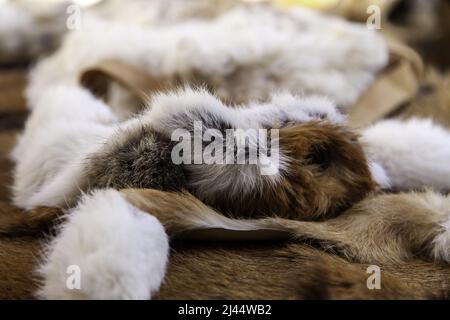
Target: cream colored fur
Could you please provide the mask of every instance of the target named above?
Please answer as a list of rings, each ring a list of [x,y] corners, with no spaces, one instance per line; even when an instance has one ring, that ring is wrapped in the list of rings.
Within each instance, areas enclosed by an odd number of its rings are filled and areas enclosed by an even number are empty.
[[[124,13],[128,18],[119,19],[120,13],[116,14],[114,22],[101,18],[98,14],[87,12],[83,15],[82,29],[67,34],[63,45],[56,53],[40,62],[31,74],[31,83],[26,93],[33,109],[40,95],[54,83],[74,84],[82,70],[104,59],[118,59],[133,65],[151,75],[170,78],[176,75],[189,82],[192,74],[200,74],[214,84],[217,93],[223,98],[241,102],[247,102],[254,99],[265,99],[269,93],[280,89],[328,96],[339,105],[347,106],[353,103],[372,81],[377,71],[385,66],[388,58],[386,46],[380,37],[362,26],[346,22],[339,18],[327,17],[315,12],[300,8],[281,13],[262,5],[251,6],[239,5],[210,19],[183,19],[177,23],[155,24],[148,22],[136,23],[134,16],[130,20],[130,12]],[[146,8],[144,3],[136,6],[136,15],[141,17],[146,13],[152,18],[154,13]]]
[[[49,246],[46,260],[40,268],[39,273],[43,280],[43,285],[38,294],[40,298],[53,299],[149,299],[159,288],[164,276],[169,250],[168,239],[164,230],[158,220],[132,206],[116,190],[101,190],[89,195],[85,195],[75,208],[68,213],[68,220],[62,227],[58,235]],[[74,285],[76,281],[70,286],[72,280],[71,276],[78,276],[71,271],[74,265],[80,271],[79,287]]]
[[[411,119],[409,120],[384,120],[364,130],[362,134],[369,155],[384,167],[390,179],[392,187],[398,189],[418,189],[426,187],[432,187],[438,190],[450,190],[450,131],[438,125],[427,119]]]

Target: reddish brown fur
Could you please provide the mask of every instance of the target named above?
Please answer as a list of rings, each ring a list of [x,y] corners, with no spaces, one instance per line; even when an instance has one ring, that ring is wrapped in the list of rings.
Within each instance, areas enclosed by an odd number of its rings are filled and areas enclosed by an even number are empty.
[[[405,282],[388,272],[383,273],[382,290],[368,290],[365,284],[368,276],[365,272],[366,266],[352,264],[338,257],[317,250],[304,244],[286,243],[221,243],[209,244],[202,242],[173,242],[168,272],[159,294],[154,298],[165,299],[198,299],[207,298],[244,299],[395,299],[432,297],[430,289],[436,291],[437,286],[449,286],[449,268],[436,272],[435,266],[431,275],[435,282],[424,287],[414,284],[411,274],[421,271],[410,267],[407,272],[399,274],[407,278]],[[0,299],[17,299],[32,298],[40,282],[34,275],[34,271],[40,259],[40,254],[47,241],[45,236],[36,233],[32,236],[6,233],[7,228],[3,228],[4,233],[0,235],[0,248],[2,255],[0,263]],[[42,218],[48,216],[46,225],[51,224],[57,216],[54,209],[40,208],[31,213]],[[17,223],[16,213],[26,214],[10,206],[10,210],[1,212],[7,225],[11,226]],[[4,209],[9,207],[3,204]],[[10,216],[12,221],[7,221]]]
[[[400,194],[396,195],[383,195],[367,199],[337,218],[320,222],[287,221],[279,218],[247,221],[255,227],[282,228],[302,237],[303,241],[319,240],[318,244],[327,248],[334,248],[335,252],[353,260],[379,265],[382,269],[382,291],[369,291],[366,286],[366,266],[349,262],[333,254],[322,252],[303,243],[276,242],[236,243],[174,242],[167,276],[158,298],[217,298],[344,299],[369,299],[373,298],[390,299],[447,297],[450,287],[450,269],[447,264],[440,266],[422,262],[403,263],[402,259],[412,257],[427,252],[422,250],[429,238],[428,234],[434,235],[440,231],[436,224],[439,220],[430,206],[434,204],[440,207],[440,201],[423,202],[428,196]],[[33,275],[41,250],[47,241],[39,229],[43,231],[58,221],[59,210],[45,208],[39,208],[29,213],[32,223],[19,217],[26,214],[10,206],[3,205],[0,239],[1,252],[0,269],[6,276],[0,282],[0,297],[17,298],[28,297],[37,288],[38,280]],[[215,221],[215,214],[226,222],[232,220],[216,213],[188,194],[175,194],[153,190],[123,190],[124,195],[136,206],[153,214],[165,225],[168,232],[173,236],[202,225],[204,221]],[[29,229],[31,234],[16,231]],[[241,226],[245,221],[234,221]]]
[[[275,185],[265,181],[261,192],[255,191],[239,198],[230,200],[223,195],[218,195],[208,203],[221,211],[234,217],[252,218],[274,216],[300,220],[314,220],[327,218],[335,216],[363,198],[376,187],[367,164],[367,160],[355,134],[340,126],[324,122],[310,122],[286,127],[280,129],[280,152],[289,158],[288,169],[282,172],[282,178]]]
[[[366,265],[353,264],[332,254],[325,253],[305,244],[280,242],[276,243],[259,242],[251,243],[213,243],[182,241],[174,241],[167,275],[157,298],[164,299],[200,299],[204,298],[247,299],[405,299],[445,297],[450,288],[450,268],[422,262],[413,262],[408,264],[380,265],[382,270],[382,290],[367,290],[366,283],[368,275],[365,271]],[[37,279],[33,277],[33,272],[39,260],[39,254],[46,242],[45,237],[36,235],[32,237],[22,236],[0,237],[0,248],[3,256],[0,262],[0,270],[4,276],[0,280],[0,298],[31,298],[38,285]],[[53,216],[46,208],[37,210],[46,212]]]

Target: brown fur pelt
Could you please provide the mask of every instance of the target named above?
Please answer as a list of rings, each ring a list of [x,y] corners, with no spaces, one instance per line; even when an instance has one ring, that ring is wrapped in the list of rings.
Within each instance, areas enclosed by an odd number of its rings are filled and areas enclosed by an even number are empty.
[[[450,268],[446,265],[439,266],[413,260],[416,256],[427,258],[428,254],[426,248],[429,235],[433,235],[440,230],[435,224],[439,211],[431,211],[443,204],[438,201],[448,199],[429,193],[417,194],[381,195],[365,200],[339,217],[322,222],[297,222],[280,219],[250,220],[233,220],[216,213],[188,194],[175,194],[152,190],[123,190],[129,201],[156,216],[165,226],[167,232],[173,236],[189,235],[188,231],[201,228],[207,219],[209,227],[216,222],[218,226],[260,227],[284,230],[301,238],[301,243],[295,240],[284,242],[253,242],[241,243],[172,241],[172,255],[166,279],[157,297],[161,299],[220,298],[275,299],[377,299],[446,298],[450,287]],[[3,257],[0,263],[0,269],[9,276],[0,281],[0,295],[10,298],[29,297],[39,284],[39,279],[35,278],[33,270],[38,262],[40,253],[46,242],[45,234],[52,234],[52,225],[59,223],[59,209],[39,208],[29,213],[26,220],[24,213],[19,210],[3,206],[0,241]],[[376,264],[382,268],[382,290],[367,290],[367,264]],[[318,250],[314,246],[325,248],[329,253]],[[352,263],[343,258],[361,262],[366,264]]]
[[[414,260],[407,263],[381,264],[381,290],[369,290],[366,285],[369,275],[366,271],[368,264],[351,263],[331,253],[324,252],[304,243],[270,243],[263,242],[245,243],[214,242],[210,243],[191,241],[173,241],[171,257],[166,276],[159,293],[155,298],[164,299],[343,299],[450,299],[450,268],[446,265],[438,265],[434,263]]]
[[[236,220],[228,218],[208,207],[189,194],[167,193],[155,190],[130,189],[122,191],[130,202],[145,212],[150,212],[162,222],[170,236],[178,236],[201,229],[218,228],[248,231],[264,229],[284,232],[293,238],[312,241],[324,249],[333,251],[351,261],[363,263],[399,263],[408,261],[419,256],[425,259],[449,259],[450,250],[434,246],[433,241],[443,230],[441,224],[449,218],[450,198],[431,192],[416,193],[384,194],[370,196],[335,218],[317,222],[287,220],[279,218],[271,218],[252,220]]]
[[[365,265],[352,264],[334,255],[318,251],[314,248],[304,244],[288,243],[248,243],[244,244],[228,243],[183,242],[179,241],[172,244],[174,254],[168,268],[165,280],[156,299],[201,299],[207,297],[213,299],[413,299],[430,298],[435,290],[417,285],[411,280],[403,281],[390,273],[382,271],[382,290],[369,290],[366,285],[368,276]],[[433,275],[442,280],[446,273],[440,273]]]
[[[368,290],[366,286],[367,275],[364,266],[354,265],[335,256],[322,252],[303,244],[230,243],[180,242],[172,242],[172,251],[166,278],[156,299],[331,299],[388,299],[425,298],[430,297],[435,288],[428,283],[428,288],[412,287],[389,274],[383,275],[383,290]],[[40,260],[40,254],[46,243],[46,238],[42,236],[16,236],[10,237],[0,236],[0,248],[2,255],[0,262],[0,299],[32,299],[40,284],[39,279],[35,277],[35,269]],[[432,275],[440,280],[449,274],[443,272]]]
[[[50,236],[54,225],[61,221],[58,218],[61,214],[60,210],[51,208],[37,208],[30,212],[26,212],[4,202],[0,202],[0,275],[0,299],[30,299],[34,298],[34,294],[38,288],[39,282],[35,275],[36,268],[40,261],[42,250],[48,239],[46,235]]]
[[[356,135],[341,125],[332,124],[325,121],[312,121],[303,123],[288,124],[279,130],[280,146],[280,153],[284,155],[287,163],[285,171],[280,168],[280,178],[275,182],[255,174],[256,183],[254,187],[236,188],[236,180],[246,181],[245,170],[240,166],[232,166],[224,164],[202,165],[176,165],[170,160],[172,145],[160,134],[144,126],[129,131],[116,141],[111,141],[106,144],[103,151],[91,156],[86,169],[87,174],[84,184],[91,189],[102,188],[152,188],[167,191],[188,191],[205,203],[217,209],[223,214],[234,217],[251,218],[274,216],[302,220],[315,220],[335,216],[363,198],[377,187],[371,175],[366,157]],[[210,121],[206,115],[202,120],[213,128],[222,128],[222,124]],[[247,165],[255,170],[259,169],[255,165]],[[217,192],[209,192],[212,188]]]
[[[257,218],[273,216],[302,220],[318,220],[335,216],[366,196],[370,192],[375,189],[376,184],[372,179],[371,174],[367,165],[367,160],[355,134],[341,126],[318,122],[308,122],[284,127],[280,129],[280,147],[281,153],[286,155],[289,160],[287,172],[282,172],[280,180],[275,184],[264,181],[260,190],[252,190],[234,198],[229,197],[225,193],[215,193],[212,198],[202,199],[193,188],[189,190],[207,204],[232,217],[249,218]]]

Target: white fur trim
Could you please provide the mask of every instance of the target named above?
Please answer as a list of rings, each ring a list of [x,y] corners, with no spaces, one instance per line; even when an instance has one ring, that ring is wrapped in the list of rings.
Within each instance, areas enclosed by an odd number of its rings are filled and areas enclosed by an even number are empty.
[[[372,159],[382,165],[390,179],[392,187],[403,189],[430,187],[441,189],[450,189],[450,132],[429,120],[417,119],[411,119],[406,121],[396,120],[388,120],[382,121],[363,131],[363,137],[368,153]]]
[[[318,96],[311,96],[297,95],[284,91],[272,94],[271,99],[266,103],[258,103],[256,102],[250,103],[248,107],[239,109],[238,119],[245,119],[246,127],[275,127],[278,123],[289,122],[294,122],[301,123],[316,120],[325,120],[332,123],[341,124],[345,122],[345,117],[338,110],[335,104],[329,98]]]
[[[82,188],[81,177],[87,155],[98,149],[107,138],[111,136],[116,119],[107,106],[95,98],[85,90],[71,86],[60,85],[50,88],[42,96],[35,109],[27,121],[25,130],[12,154],[13,159],[17,163],[14,174],[14,203],[19,206],[29,208],[38,205],[61,206],[65,205],[65,197],[69,200]]]
[[[380,188],[385,189],[387,189],[391,187],[391,183],[389,177],[388,177],[386,172],[383,167],[379,164],[373,161],[369,160],[369,168],[371,172],[373,178]]]
[[[44,283],[38,294],[39,297],[49,299],[149,299],[158,289],[163,279],[168,258],[168,239],[164,229],[157,219],[139,210],[130,204],[116,190],[103,190],[84,197],[77,207],[71,212],[59,235],[53,240],[48,249],[48,257],[39,270],[39,274],[43,277]],[[66,283],[69,276],[67,272],[69,266],[78,266],[81,273],[80,289],[68,289]]]
[[[219,121],[227,125],[231,128],[249,129],[270,128],[275,127],[286,122],[294,122],[301,123],[316,120],[322,120],[338,124],[343,124],[345,118],[337,109],[335,104],[325,97],[296,95],[286,92],[273,94],[269,102],[263,103],[252,102],[247,105],[236,107],[225,105],[215,96],[204,89],[194,89],[187,87],[173,92],[155,94],[149,103],[147,111],[142,114],[143,121],[150,123],[154,129],[169,137],[174,130],[181,128],[192,128],[195,121],[199,121],[203,117],[210,120]],[[206,128],[210,128],[205,120]]]
[[[328,96],[339,105],[346,106],[353,104],[373,80],[376,73],[385,66],[388,60],[387,49],[382,39],[375,33],[360,25],[349,23],[342,19],[323,15],[313,11],[297,8],[287,11],[278,11],[265,6],[238,6],[212,19],[189,19],[176,23],[150,25],[145,23],[138,25],[126,19],[106,20],[88,12],[83,15],[82,29],[67,34],[63,45],[55,54],[41,61],[31,74],[31,81],[26,93],[33,108],[43,91],[55,82],[74,84],[82,70],[104,59],[117,59],[127,62],[152,75],[169,77],[175,74],[186,75],[197,72],[213,80],[218,93],[232,100],[246,101],[265,98],[271,92],[281,89]],[[146,12],[153,17],[154,13],[146,7],[135,13],[139,16]]]
[[[182,128],[190,129],[194,127],[194,121],[201,121],[202,117],[209,118],[213,118],[223,123],[226,123],[236,128],[240,128],[245,124],[245,120],[239,117],[235,110],[227,107],[216,97],[203,89],[194,90],[188,87],[180,90],[157,94],[151,99],[147,112],[143,113],[142,118],[146,123],[150,123],[153,128],[164,135],[169,138],[174,130]],[[208,123],[203,123],[204,127],[208,128]]]

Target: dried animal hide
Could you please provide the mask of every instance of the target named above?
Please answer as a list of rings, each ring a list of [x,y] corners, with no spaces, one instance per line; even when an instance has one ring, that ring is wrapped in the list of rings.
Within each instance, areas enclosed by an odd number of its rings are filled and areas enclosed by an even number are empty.
[[[450,270],[434,265],[419,264],[407,265],[408,271],[401,275],[407,279],[399,277],[389,271],[389,266],[382,266],[382,290],[368,290],[366,286],[367,275],[365,266],[352,264],[338,257],[300,243],[266,242],[230,242],[226,243],[196,242],[183,240],[171,242],[172,251],[164,281],[159,291],[153,298],[158,299],[203,299],[207,298],[238,299],[395,299],[445,297],[445,288],[448,284]],[[0,280],[0,299],[16,299],[35,298],[35,291],[42,286],[44,278],[37,277],[35,272],[36,266],[42,257],[42,250],[48,241],[42,234],[42,230],[52,230],[52,221],[64,222],[55,218],[62,213],[55,209],[39,208],[26,213],[2,203],[0,243],[2,258],[0,262],[0,271],[4,275]],[[39,222],[38,224],[30,224],[27,219]],[[394,270],[401,271],[402,266],[397,265]],[[425,278],[420,272],[426,273],[426,282],[421,281]],[[93,257],[98,253],[94,250]],[[82,286],[87,284],[82,280]]]
[[[22,291],[39,286],[42,298],[147,298],[134,289],[147,286],[154,291],[158,288],[147,282],[149,275],[156,277],[154,267],[138,268],[131,274],[118,255],[108,256],[110,249],[125,255],[122,259],[136,259],[139,251],[147,257],[154,257],[161,248],[153,248],[143,241],[142,253],[128,234],[126,211],[137,213],[136,220],[145,225],[145,217],[140,213],[148,212],[157,217],[173,240],[174,247],[184,246],[175,239],[196,239],[223,240],[242,237],[256,230],[276,230],[290,238],[290,244],[249,244],[250,259],[243,256],[242,243],[236,251],[231,243],[228,250],[216,249],[210,245],[184,243],[188,250],[169,264],[167,279],[156,297],[196,298],[197,290],[181,290],[189,286],[189,270],[183,271],[183,259],[197,259],[196,272],[203,275],[201,285],[211,284],[202,297],[219,298],[289,298],[293,299],[366,298],[446,298],[447,293],[444,287],[450,285],[439,281],[419,285],[421,277],[413,276],[427,267],[412,260],[418,258],[448,261],[449,217],[449,198],[431,192],[417,193],[376,195],[369,197],[337,218],[321,222],[303,222],[274,218],[259,220],[237,220],[224,217],[188,194],[162,192],[157,190],[129,189],[121,191],[106,190],[85,197],[63,224],[55,239],[48,249],[44,267],[40,269],[41,285],[32,278],[26,284],[16,280],[15,290]],[[0,244],[6,254],[2,265],[4,269],[20,261],[20,265],[31,267],[38,261],[28,258],[30,251],[35,257],[37,248],[43,246],[43,241],[35,239],[39,233],[59,223],[60,211],[41,208],[28,213],[7,214],[3,215]],[[223,286],[228,276],[227,268],[235,268],[238,263],[245,263],[242,273],[256,263],[260,272],[269,272],[272,280],[249,288],[244,281],[238,295],[232,286]],[[298,241],[313,244],[355,262],[383,266],[383,290],[367,291],[365,267],[350,264],[341,259],[294,243]],[[61,271],[74,264],[79,265],[84,272],[82,290],[68,290],[65,284],[67,274]],[[290,259],[297,259],[303,275],[293,282],[299,271],[290,263],[289,277],[284,277],[277,272],[278,257],[285,256]],[[411,277],[402,281],[394,275],[407,260]],[[109,202],[109,213],[103,213],[89,206],[104,200]],[[448,268],[435,266],[433,272],[436,278],[448,279]],[[206,258],[210,255],[224,259],[219,269]],[[126,249],[112,239],[122,236],[128,236]],[[98,219],[104,219],[102,226],[93,226],[88,223]],[[127,199],[132,205],[120,208],[121,199]],[[264,250],[270,250],[270,261],[264,262]],[[96,216],[82,224],[79,217]],[[93,260],[99,262],[96,268],[89,267]],[[85,233],[94,227],[97,233]],[[21,255],[8,255],[15,251]],[[113,283],[107,279],[120,279]],[[140,287],[137,281],[142,281],[144,286]],[[101,264],[102,273],[97,272]],[[319,273],[322,280],[317,283]],[[120,211],[120,217],[113,211]]]
[[[300,10],[285,13],[263,7],[242,6],[208,20],[149,28],[109,23],[94,17],[87,19],[85,29],[68,35],[64,46],[54,55],[41,62],[32,73],[28,96],[32,112],[13,155],[16,164],[14,190],[14,200],[17,205],[29,209],[44,205],[64,208],[65,221],[48,245],[38,271],[43,281],[37,293],[42,298],[122,298],[143,299],[155,297],[165,275],[169,252],[168,236],[212,228],[252,231],[263,228],[285,236],[316,241],[323,248],[330,249],[353,261],[368,263],[406,261],[416,256],[448,262],[448,198],[432,193],[369,196],[377,185],[388,187],[388,178],[379,163],[387,164],[388,174],[407,163],[405,173],[420,167],[429,168],[430,161],[422,156],[429,146],[410,136],[395,138],[381,122],[361,133],[366,146],[361,146],[357,136],[346,128],[343,117],[328,99],[271,91],[304,89],[306,93],[327,94],[341,106],[353,104],[388,60],[383,40],[366,30],[339,20]],[[171,161],[172,135],[177,128],[195,135],[195,120],[221,132],[229,128],[279,129],[280,158],[278,174],[266,177],[259,174],[259,164],[245,164],[241,166],[175,164]],[[130,118],[113,112],[117,106],[127,107],[122,98],[111,102],[112,108],[76,85],[80,70],[107,57],[119,58],[161,78],[192,80],[198,75],[209,82],[222,99],[232,98],[242,104],[233,108],[205,90],[187,88],[153,96],[144,111]],[[436,175],[431,169],[414,181],[410,176],[392,176],[396,187],[436,185],[445,188],[442,178],[449,175],[445,168]],[[74,264],[83,270],[83,289],[75,291],[66,289],[66,269]],[[444,163],[450,158],[446,143],[449,132],[439,128],[435,130],[441,152],[432,161]],[[341,38],[326,35],[331,28],[349,36]],[[398,142],[413,154],[398,153]],[[414,122],[426,132],[433,125]],[[311,36],[297,37],[305,29],[312,31]],[[395,122],[400,130],[409,126],[405,123]],[[323,47],[313,46],[323,36]],[[379,151],[378,146],[386,146],[387,153]],[[119,193],[122,188],[140,188]],[[284,31],[277,29],[282,21]],[[99,32],[107,27],[110,33]],[[129,51],[128,47],[143,49]],[[397,154],[404,156],[395,161]],[[99,268],[105,273],[98,276]]]
[[[15,172],[14,197],[16,205],[31,208],[38,205],[59,206],[74,205],[82,191],[112,187],[116,189],[129,187],[150,188],[172,191],[188,190],[201,200],[227,214],[244,217],[277,216],[308,220],[333,216],[361,199],[376,186],[376,182],[385,183],[386,179],[381,169],[374,163],[369,163],[354,134],[343,127],[342,117],[328,100],[320,98],[304,98],[286,94],[275,95],[270,102],[232,109],[205,91],[184,90],[156,96],[145,112],[117,126],[115,116],[107,107],[81,89],[61,87],[47,96],[33,112],[14,154],[17,165]],[[279,146],[277,161],[270,157],[279,170],[270,175],[261,175],[262,164],[174,164],[171,157],[174,146],[171,136],[176,129],[184,129],[194,137],[194,121],[201,121],[205,128],[218,130],[222,133],[227,129],[279,128]]]
[[[174,194],[151,190],[139,190],[133,189],[122,191],[129,201],[145,212],[150,212],[162,222],[169,234],[176,235],[192,231],[212,228],[241,231],[263,230],[282,231],[292,238],[313,240],[326,249],[334,251],[352,261],[370,264],[397,263],[419,257],[449,262],[450,258],[450,224],[450,198],[430,191],[421,193],[382,194],[370,196],[337,217],[318,222],[284,220],[279,218],[270,218],[259,220],[235,220],[227,218],[203,204],[189,194]]]

